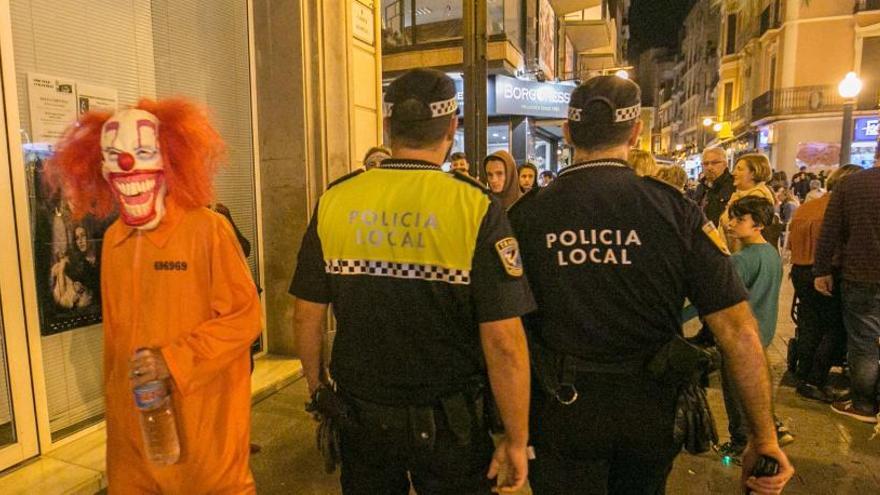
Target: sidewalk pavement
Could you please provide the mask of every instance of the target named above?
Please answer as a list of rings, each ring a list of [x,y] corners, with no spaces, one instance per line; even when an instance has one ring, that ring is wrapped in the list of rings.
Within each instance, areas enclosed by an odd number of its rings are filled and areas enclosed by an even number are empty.
[[[790,280],[785,279],[780,300],[780,314],[777,335],[768,353],[774,378],[776,411],[795,436],[796,441],[785,449],[798,471],[785,493],[790,494],[841,494],[864,495],[880,492],[880,437],[871,441],[872,427],[832,413],[828,405],[799,399],[788,379],[780,386],[785,370],[786,341],[794,334],[794,327],[789,317],[792,296]],[[336,475],[326,475],[315,446],[314,423],[302,408],[309,397],[304,380],[299,380],[254,406],[252,440],[262,446],[262,451],[250,458],[259,494],[273,494],[324,495],[341,493]],[[698,456],[680,454],[669,480],[667,494],[739,494],[737,482],[741,472],[737,466],[724,466],[717,456],[711,453]],[[726,418],[717,375],[713,380],[708,394],[722,440],[727,441]],[[521,494],[529,494],[531,490],[525,489]]]

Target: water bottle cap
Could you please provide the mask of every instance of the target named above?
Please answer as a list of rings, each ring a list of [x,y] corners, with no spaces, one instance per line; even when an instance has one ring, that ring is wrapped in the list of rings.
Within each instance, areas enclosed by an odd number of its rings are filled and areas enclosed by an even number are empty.
[[[152,381],[139,386],[134,389],[134,396],[136,405],[139,409],[146,410],[152,409],[158,406],[167,396],[167,389],[165,385],[162,381]]]

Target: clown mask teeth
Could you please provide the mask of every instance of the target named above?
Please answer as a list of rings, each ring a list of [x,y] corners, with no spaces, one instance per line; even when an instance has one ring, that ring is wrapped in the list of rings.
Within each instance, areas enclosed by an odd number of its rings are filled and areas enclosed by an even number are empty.
[[[130,225],[140,225],[148,222],[155,217],[155,202],[164,183],[164,176],[161,170],[128,174],[111,173],[109,179],[116,194],[118,201],[121,206],[124,220]]]

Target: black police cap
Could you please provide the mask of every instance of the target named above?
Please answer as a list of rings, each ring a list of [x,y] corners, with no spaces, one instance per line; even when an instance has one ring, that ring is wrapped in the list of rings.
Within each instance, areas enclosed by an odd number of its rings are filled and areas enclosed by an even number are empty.
[[[437,70],[420,68],[411,70],[396,79],[389,85],[384,98],[384,115],[396,121],[406,122],[411,121],[421,121],[456,114],[458,109],[455,84],[452,79],[442,72]]]
[[[586,81],[576,88],[570,99],[568,117],[570,125],[577,125],[581,123],[596,125],[606,125],[629,124],[641,117],[641,91],[638,85],[632,81],[615,76],[596,76]]]

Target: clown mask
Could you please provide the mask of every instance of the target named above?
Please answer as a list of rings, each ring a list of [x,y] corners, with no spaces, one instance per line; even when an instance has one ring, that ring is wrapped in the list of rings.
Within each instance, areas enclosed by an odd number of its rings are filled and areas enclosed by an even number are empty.
[[[101,146],[103,157],[102,172],[105,179],[110,185],[118,203],[122,221],[128,226],[144,230],[151,230],[158,225],[165,213],[164,201],[166,193],[166,185],[164,175],[164,165],[158,142],[159,122],[155,116],[148,112],[136,109],[129,109],[117,113],[104,124],[101,137]]]

